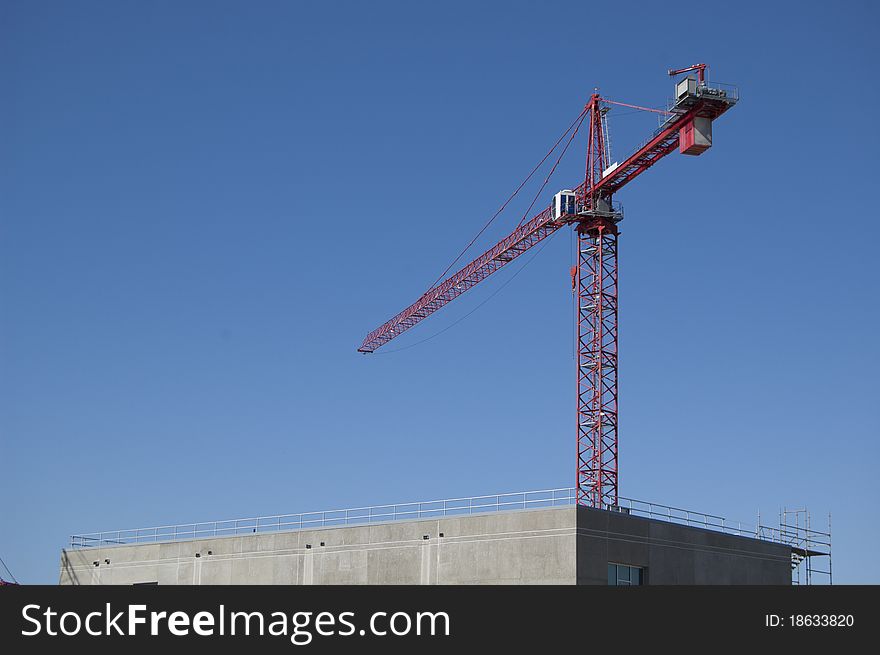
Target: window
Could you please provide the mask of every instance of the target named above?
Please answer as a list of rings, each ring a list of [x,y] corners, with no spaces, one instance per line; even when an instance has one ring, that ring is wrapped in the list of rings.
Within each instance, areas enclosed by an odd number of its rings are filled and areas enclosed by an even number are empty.
[[[643,568],[621,564],[608,563],[608,586],[630,586],[643,585],[644,581],[644,572]]]

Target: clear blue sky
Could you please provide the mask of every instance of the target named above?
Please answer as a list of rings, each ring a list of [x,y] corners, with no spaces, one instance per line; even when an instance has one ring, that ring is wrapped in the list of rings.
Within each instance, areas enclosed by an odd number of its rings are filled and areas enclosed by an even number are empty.
[[[621,239],[621,494],[753,521],[759,509],[772,524],[781,505],[808,505],[817,521],[834,512],[835,570],[839,582],[878,582],[879,502],[877,197],[877,5],[869,2],[715,3],[700,6],[620,3],[18,2],[0,2],[0,553],[22,582],[57,582],[60,549],[74,532],[572,485],[574,476],[574,391],[569,234],[560,232],[522,273],[473,315],[432,340],[402,352],[366,357],[355,352],[364,334],[417,298],[577,114],[595,85],[610,98],[657,106],[672,94],[666,67],[709,61],[713,80],[739,84],[743,101],[715,125],[715,146],[702,157],[670,156],[618,195],[626,210]],[[520,266],[512,265],[387,348],[411,344],[449,326],[499,288]],[[653,116],[613,110],[610,125],[617,159],[657,124]],[[583,175],[580,144],[540,202]],[[478,244],[486,247],[516,223],[526,203],[520,202]]]

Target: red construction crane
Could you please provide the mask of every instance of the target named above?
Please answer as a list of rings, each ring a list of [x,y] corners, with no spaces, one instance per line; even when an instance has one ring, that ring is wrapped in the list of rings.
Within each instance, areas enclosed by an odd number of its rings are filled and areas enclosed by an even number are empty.
[[[675,97],[668,111],[652,110],[667,116],[652,136],[621,164],[610,163],[605,115],[612,104],[636,107],[592,95],[579,119],[589,118],[585,181],[573,190],[562,190],[554,196],[551,206],[517,227],[511,234],[455,273],[430,288],[417,301],[367,335],[358,351],[365,353],[374,352],[564,226],[572,225],[577,235],[577,261],[572,279],[577,298],[577,504],[600,508],[616,508],[618,500],[618,226],[623,214],[612,200],[615,193],[676,148],[683,154],[699,155],[712,145],[712,122],[739,100],[735,89],[707,83],[705,63],[669,72],[670,76],[697,70],[698,77],[686,76],[675,84]]]

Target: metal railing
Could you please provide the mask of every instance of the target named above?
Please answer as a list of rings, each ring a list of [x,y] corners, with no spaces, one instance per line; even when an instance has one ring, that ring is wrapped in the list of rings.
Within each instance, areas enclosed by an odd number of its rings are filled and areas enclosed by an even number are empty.
[[[697,527],[739,536],[743,536],[774,541],[767,532],[739,521],[734,522],[724,517],[650,502],[624,498],[618,498],[618,508],[607,508],[634,515],[692,527]]]
[[[712,81],[697,87],[696,94],[691,96],[691,101],[682,103],[682,98],[667,98],[666,107],[666,114],[658,114],[658,127],[654,134],[663,130],[668,122],[675,120],[689,108],[695,98],[715,99],[724,101],[732,105],[737,103],[740,99],[739,88],[731,84]]]
[[[180,541],[218,537],[386,522],[503,511],[533,509],[574,505],[576,501],[576,490],[573,487],[456,498],[278,515],[119,530],[71,535],[70,548],[83,548],[113,545]],[[753,527],[718,516],[635,499],[619,498],[617,506],[607,506],[608,510],[736,535],[789,544],[790,535],[781,534],[779,529],[761,526]]]
[[[69,539],[72,548],[182,540],[327,527],[440,517],[498,511],[572,505],[575,501],[574,488],[553,489],[382,505],[290,514],[120,530],[74,535]]]
[[[710,81],[703,85],[697,87],[697,94],[702,97],[724,99],[729,102],[736,103],[739,99],[739,90],[738,86],[732,84],[714,81]]]

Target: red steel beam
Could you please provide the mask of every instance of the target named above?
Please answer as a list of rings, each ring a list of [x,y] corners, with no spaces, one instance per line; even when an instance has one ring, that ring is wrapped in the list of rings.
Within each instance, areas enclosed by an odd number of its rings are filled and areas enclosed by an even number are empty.
[[[618,504],[618,231],[613,221],[599,219],[578,224],[577,305],[578,349],[577,394],[577,504],[603,509]]]
[[[417,301],[367,335],[357,351],[365,353],[373,352],[429,316],[550,235],[566,223],[553,221],[551,211],[547,208],[454,274],[425,292]],[[698,102],[687,111],[670,118],[657,133],[612,172],[598,181],[591,189],[584,193],[585,184],[579,185],[575,191],[579,197],[591,198],[600,190],[610,196],[678,147],[679,129],[693,117],[699,115],[718,116],[728,108],[725,104],[704,100]]]
[[[417,301],[368,335],[358,350],[365,353],[372,352],[433,313],[553,233],[565,224],[561,222],[554,222],[548,208],[531,220],[518,228],[504,239],[472,262],[427,292]]]

